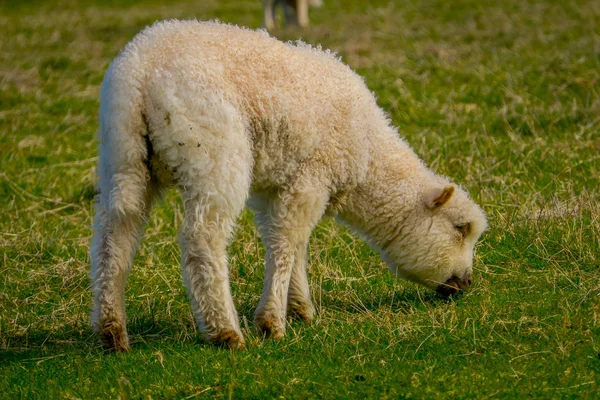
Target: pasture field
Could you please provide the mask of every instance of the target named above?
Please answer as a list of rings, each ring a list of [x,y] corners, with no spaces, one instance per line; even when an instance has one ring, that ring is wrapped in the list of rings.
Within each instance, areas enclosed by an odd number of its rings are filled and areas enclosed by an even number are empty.
[[[105,69],[126,43],[145,26],[166,18],[214,19],[257,28],[261,23],[260,0],[135,1],[131,0],[0,0],[0,399],[178,398],[599,398],[600,389],[600,2],[593,0],[325,0],[325,7],[311,11],[312,28],[279,30],[273,34],[284,40],[298,39],[332,49],[362,76],[407,141],[432,168],[460,183],[485,210],[491,224],[477,248],[473,289],[449,301],[411,283],[395,279],[374,251],[333,220],[322,220],[310,241],[310,283],[318,315],[312,325],[290,319],[286,336],[280,343],[262,339],[252,328],[252,318],[262,287],[264,251],[248,211],[240,221],[230,252],[232,288],[247,342],[245,351],[227,351],[204,343],[194,323],[181,278],[176,234],[182,220],[182,204],[174,190],[154,209],[125,292],[132,349],[128,354],[103,353],[89,326],[89,246],[93,211],[99,90]]]

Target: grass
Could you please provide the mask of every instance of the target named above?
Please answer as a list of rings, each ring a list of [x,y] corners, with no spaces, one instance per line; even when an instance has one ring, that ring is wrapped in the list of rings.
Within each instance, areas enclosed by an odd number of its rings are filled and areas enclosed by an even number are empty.
[[[205,345],[196,329],[181,281],[176,233],[181,223],[182,205],[174,192],[154,211],[127,287],[128,323],[134,349],[126,354],[103,354],[89,326],[88,250],[93,207],[99,86],[108,64],[137,32],[155,20],[169,18],[218,19],[258,28],[262,11],[258,0],[173,1],[168,7],[157,1],[0,1],[0,337],[0,398],[411,398],[597,398],[600,378],[600,4],[592,0],[457,0],[450,2],[438,0],[326,0],[324,8],[311,11],[312,28],[274,32],[284,40],[299,38],[332,49],[361,74],[407,140],[431,167],[461,183],[487,212],[491,224],[477,250],[474,287],[463,296],[446,302],[419,286],[394,279],[373,251],[333,221],[325,220],[318,227],[310,242],[310,283],[319,315],[312,325],[290,320],[285,340],[277,343],[258,337],[250,322],[260,295],[264,252],[248,212],[241,220],[230,251],[232,286],[248,345],[244,352],[232,352]]]

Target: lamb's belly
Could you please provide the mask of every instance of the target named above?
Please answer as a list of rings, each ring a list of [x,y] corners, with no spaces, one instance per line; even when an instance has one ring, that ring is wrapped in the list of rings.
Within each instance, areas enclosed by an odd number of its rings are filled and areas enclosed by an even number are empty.
[[[253,175],[253,191],[268,190],[289,185],[295,179],[302,174],[302,170],[306,168],[307,160],[311,159],[323,141],[321,136],[299,126],[295,126],[287,121],[280,120],[275,123],[267,124],[263,123],[254,124],[251,134],[254,160]]]
[[[289,185],[299,173],[303,161],[292,154],[288,154],[284,152],[279,153],[263,153],[255,154],[253,174],[253,178],[252,191],[257,192],[271,190]]]

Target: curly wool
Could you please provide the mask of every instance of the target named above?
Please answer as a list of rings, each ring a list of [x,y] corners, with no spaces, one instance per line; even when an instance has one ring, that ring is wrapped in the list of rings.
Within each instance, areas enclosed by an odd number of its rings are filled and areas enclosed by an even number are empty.
[[[156,23],[136,36],[110,66],[102,86],[100,113],[99,190],[92,248],[93,327],[107,347],[122,350],[129,348],[125,322],[124,286],[141,233],[153,203],[165,186],[179,187],[184,200],[185,220],[180,235],[183,277],[199,326],[209,340],[233,346],[244,344],[229,286],[226,250],[236,220],[247,203],[256,211],[256,222],[267,250],[264,290],[254,320],[259,329],[277,338],[284,335],[287,309],[308,321],[315,315],[306,274],[306,248],[311,231],[325,212],[336,215],[378,249],[394,273],[434,289],[451,280],[470,280],[474,245],[486,226],[485,215],[464,191],[429,170],[400,137],[361,78],[330,52],[302,43],[283,43],[262,32],[219,23],[175,20]],[[455,227],[468,225],[468,234],[461,236]]]

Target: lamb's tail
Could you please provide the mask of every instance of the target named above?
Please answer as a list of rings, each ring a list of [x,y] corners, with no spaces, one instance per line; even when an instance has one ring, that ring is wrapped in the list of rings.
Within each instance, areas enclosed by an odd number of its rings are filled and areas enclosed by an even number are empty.
[[[148,168],[148,128],[144,118],[142,94],[140,88],[141,82],[134,74],[135,69],[128,68],[119,56],[107,71],[102,85],[99,117],[100,121],[99,136],[98,188],[99,190],[98,207],[108,215],[116,218],[134,216],[143,213],[150,176]]]

